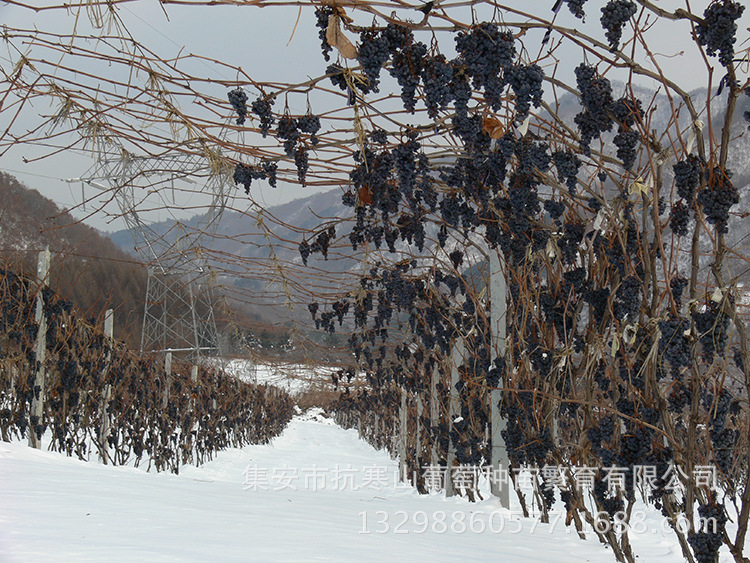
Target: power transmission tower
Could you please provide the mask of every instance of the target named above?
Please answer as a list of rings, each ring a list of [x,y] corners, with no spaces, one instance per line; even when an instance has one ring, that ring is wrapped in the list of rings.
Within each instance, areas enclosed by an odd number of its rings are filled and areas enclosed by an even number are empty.
[[[205,239],[214,234],[229,197],[228,176],[217,153],[204,146],[185,146],[183,150],[173,150],[158,156],[141,156],[132,154],[122,147],[100,144],[97,153],[97,161],[80,181],[112,194],[135,242],[135,248],[149,264],[140,353],[148,351],[183,353],[191,361],[210,354],[219,354],[219,340],[212,303],[212,277],[204,247]],[[185,222],[176,221],[173,226],[166,228],[163,223],[152,223],[145,217],[150,213],[177,208],[176,196],[186,192],[202,199],[200,207],[207,209],[204,215]],[[179,188],[180,184],[193,186]]]

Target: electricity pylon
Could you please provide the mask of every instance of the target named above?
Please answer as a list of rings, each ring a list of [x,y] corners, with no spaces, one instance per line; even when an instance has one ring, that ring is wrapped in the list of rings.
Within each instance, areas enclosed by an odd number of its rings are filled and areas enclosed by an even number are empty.
[[[120,146],[99,144],[96,162],[80,181],[112,194],[135,242],[137,251],[149,265],[141,343],[141,353],[148,351],[184,353],[191,361],[219,351],[219,341],[212,304],[212,277],[204,249],[204,240],[214,234],[229,197],[228,175],[217,152],[203,146],[187,146],[156,156],[135,155]],[[152,212],[181,208],[176,202],[176,193],[204,199],[200,206],[207,210],[204,215],[165,228],[161,223],[150,223],[144,216]],[[196,186],[188,189],[179,184]]]

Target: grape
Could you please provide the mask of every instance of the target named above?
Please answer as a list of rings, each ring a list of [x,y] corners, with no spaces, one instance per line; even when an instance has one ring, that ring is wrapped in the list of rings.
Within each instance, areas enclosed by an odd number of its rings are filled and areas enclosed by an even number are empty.
[[[315,146],[319,143],[316,134],[320,129],[321,125],[319,116],[313,114],[308,112],[306,115],[302,116],[297,119],[297,126],[301,132],[310,134],[310,140],[312,145]]]
[[[274,103],[274,98],[265,98],[261,97],[254,101],[251,106],[252,110],[260,119],[260,128],[264,139],[273,124],[275,119],[271,111],[271,107]]]
[[[725,353],[728,340],[728,330],[730,319],[726,314],[721,311],[719,306],[711,300],[703,312],[697,311],[692,313],[692,317],[699,335],[699,339],[702,345],[704,357],[707,363],[713,361],[715,354],[723,358]]]
[[[239,87],[228,92],[228,100],[239,116],[236,121],[236,125],[241,125],[245,122],[245,118],[247,113],[247,94]]]
[[[640,309],[641,299],[641,282],[636,276],[629,276],[625,278],[616,292],[616,298],[614,304],[614,315],[622,322],[634,322]]]
[[[621,159],[625,170],[630,170],[634,164],[637,154],[636,147],[640,139],[640,135],[637,131],[631,130],[623,130],[621,128],[619,133],[614,137],[613,141],[617,148],[617,157]]]
[[[698,191],[697,201],[703,208],[707,221],[715,226],[717,232],[726,234],[728,230],[729,209],[740,201],[738,189],[729,181],[733,174],[728,170],[724,171],[716,165],[708,175],[706,186]]]
[[[316,26],[319,30],[318,34],[321,41],[321,47],[323,56],[325,61],[329,61],[332,48],[327,41],[327,31],[330,17],[333,13],[333,8],[327,6],[323,6],[315,9],[316,21]]]
[[[451,91],[451,95],[454,100],[455,112],[455,117],[460,119],[462,118],[466,118],[468,113],[468,104],[471,98],[472,92],[468,77],[463,71],[456,70],[453,75],[453,79],[450,84]]]
[[[374,92],[378,92],[378,84],[381,69],[389,59],[391,55],[389,41],[385,36],[372,30],[363,30],[360,35],[360,46],[358,52],[358,59],[367,78]]]
[[[724,533],[727,517],[723,507],[719,504],[699,504],[698,512],[704,524],[701,530],[693,533],[688,536],[688,541],[693,550],[695,557],[697,563],[715,563],[718,559],[718,552],[723,543],[722,537]]]
[[[690,342],[684,333],[690,329],[690,323],[688,319],[671,316],[665,320],[659,322],[659,329],[661,333],[661,337],[659,341],[659,352],[662,356],[664,360],[671,364],[674,370],[678,370],[683,367],[689,367],[692,363],[691,350],[691,346]]]
[[[544,202],[544,208],[549,214],[552,219],[557,226],[562,226],[561,218],[565,210],[565,206],[563,202],[558,202],[554,200],[548,200]]]
[[[565,0],[568,6],[569,11],[576,17],[579,19],[583,19],[585,17],[585,13],[583,9],[583,5],[585,4],[586,0]]]
[[[692,203],[696,190],[700,184],[703,176],[703,160],[691,154],[684,160],[678,161],[673,167],[675,178],[675,183],[678,195],[686,200],[690,204]]]
[[[284,149],[287,156],[292,156],[295,151],[295,147],[300,136],[298,128],[298,123],[296,119],[288,115],[284,115],[278,122],[277,135],[278,138],[283,140]]]
[[[720,0],[710,3],[704,12],[704,21],[697,26],[697,37],[699,44],[706,47],[706,53],[711,56],[719,55],[719,62],[727,68],[732,62],[734,57],[734,45],[736,38],[737,25],[734,21],[740,18],[746,6],[731,0]]]
[[[528,114],[532,102],[536,108],[541,102],[543,94],[542,85],[544,78],[544,73],[540,66],[536,64],[531,64],[527,66],[519,65],[509,70],[508,75],[508,81],[516,96],[515,102],[518,121],[523,121]]]
[[[272,161],[265,161],[262,165],[270,186],[275,188],[277,185],[277,170],[278,166],[276,162]]]
[[[387,134],[385,130],[381,129],[374,129],[370,134],[370,138],[372,142],[381,145],[387,144]]]
[[[447,61],[443,55],[437,55],[425,59],[422,71],[422,80],[424,85],[425,99],[429,117],[433,119],[437,118],[438,112],[443,109],[450,102],[452,95],[450,84],[453,78],[453,66]]]
[[[411,41],[405,45],[393,55],[392,65],[389,71],[401,87],[401,98],[405,109],[411,113],[415,112],[415,92],[420,80],[420,76],[422,72],[423,59],[427,53],[427,48],[423,43]]]
[[[601,25],[606,31],[606,37],[612,50],[617,50],[621,37],[623,28],[626,22],[636,13],[637,9],[635,3],[630,0],[611,0],[601,9],[602,15],[600,21]]]
[[[300,146],[294,153],[294,158],[297,171],[298,178],[301,184],[304,186],[306,185],[306,176],[308,169],[309,165],[308,160],[308,151],[304,146]]]
[[[678,201],[672,208],[670,215],[670,228],[674,234],[680,237],[688,235],[689,214],[689,210],[682,201]]]
[[[675,302],[678,308],[681,306],[681,301],[683,292],[689,283],[687,279],[681,276],[677,275],[670,282],[670,288],[672,292]]]
[[[623,97],[614,102],[612,110],[614,116],[621,124],[621,125],[629,128],[642,121],[643,111],[642,104],[639,99],[632,99],[625,97]]]
[[[562,260],[564,264],[575,264],[578,253],[578,249],[585,233],[585,225],[579,222],[567,222],[563,229],[563,235],[558,242],[560,248]]]
[[[577,186],[577,176],[581,163],[580,159],[573,153],[565,151],[557,151],[552,154],[553,161],[557,169],[559,178],[564,179],[570,193],[574,196]]]
[[[233,177],[235,184],[240,184],[244,185],[245,193],[249,195],[251,183],[253,179],[261,179],[266,177],[266,173],[262,170],[239,163],[236,163],[235,170]]]
[[[410,30],[405,26],[393,23],[389,23],[387,27],[383,31],[383,36],[388,42],[389,48],[393,54],[394,53],[413,40],[413,36]]]
[[[578,127],[581,138],[581,147],[585,154],[590,153],[590,144],[593,139],[598,137],[604,132],[612,129],[612,119],[611,115],[613,107],[612,88],[608,79],[597,76],[596,70],[591,66],[583,63],[575,69],[577,85],[581,95],[581,104],[584,110],[575,116],[574,121]]]
[[[500,32],[497,23],[484,22],[467,32],[460,31],[455,37],[456,47],[459,57],[457,62],[465,66],[468,74],[472,77],[475,88],[484,88],[484,98],[494,111],[501,108],[501,94],[505,84],[504,72],[510,68],[516,55],[515,40],[511,32]]]

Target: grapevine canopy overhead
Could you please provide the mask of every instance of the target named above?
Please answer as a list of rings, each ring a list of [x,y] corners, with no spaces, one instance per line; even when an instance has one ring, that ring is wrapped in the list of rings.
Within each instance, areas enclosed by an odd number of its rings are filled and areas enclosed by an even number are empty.
[[[595,196],[594,181],[604,174],[621,189],[638,191],[654,184],[654,153],[671,163],[691,152],[725,167],[730,156],[727,143],[715,144],[726,124],[712,121],[714,113],[725,106],[727,94],[736,100],[748,81],[743,72],[748,47],[741,32],[747,13],[730,14],[730,30],[711,23],[712,13],[705,3],[690,10],[680,2],[583,2],[567,0],[530,8],[523,2],[238,2],[164,1],[159,4],[86,1],[77,5],[12,1],[13,10],[27,9],[48,26],[3,27],[3,73],[0,154],[16,154],[24,146],[35,147],[34,159],[78,149],[96,155],[98,148],[116,146],[135,155],[168,156],[178,152],[203,154],[216,173],[229,175],[252,198],[259,183],[288,189],[293,183],[312,188],[340,186],[357,208],[378,197],[372,178],[353,178],[352,170],[370,171],[366,147],[417,144],[425,174],[433,178],[437,195],[455,189],[438,172],[466,154],[466,138],[481,129],[495,148],[507,133],[547,140],[557,159],[545,182],[551,190],[576,182],[574,169],[578,160],[585,201]],[[160,33],[189,10],[230,14],[246,34],[263,36],[258,27],[269,26],[291,46],[278,56],[263,50],[238,53],[231,35],[210,40],[221,45],[222,55],[204,55],[189,44],[184,49],[164,48]],[[599,76],[612,83],[612,102],[619,100],[619,118],[611,121],[608,108],[573,119],[580,106],[601,102]],[[144,200],[144,205],[198,207],[202,201],[187,187],[188,202]],[[694,99],[690,93],[697,84],[708,88],[708,99]],[[641,106],[629,105],[627,100],[638,97]],[[289,74],[292,83],[276,78]]]

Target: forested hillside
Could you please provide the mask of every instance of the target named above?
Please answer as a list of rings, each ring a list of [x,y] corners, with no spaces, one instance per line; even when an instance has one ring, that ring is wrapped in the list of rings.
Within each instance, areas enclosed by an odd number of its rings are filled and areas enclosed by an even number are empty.
[[[52,253],[50,287],[64,297],[70,300],[92,320],[100,320],[107,308],[115,309],[115,337],[125,341],[132,347],[139,347],[147,273],[144,266],[94,229],[79,222],[51,201],[5,172],[0,172],[0,267],[18,269],[28,273],[35,273],[38,251],[48,246]]]

